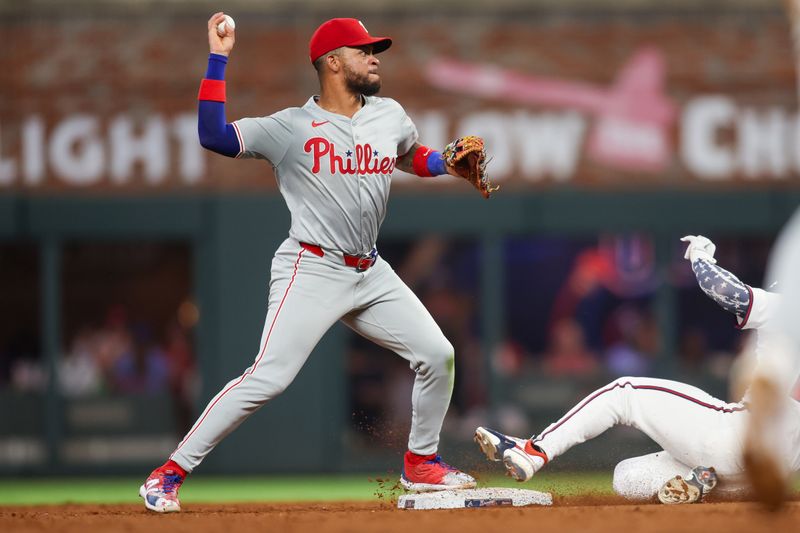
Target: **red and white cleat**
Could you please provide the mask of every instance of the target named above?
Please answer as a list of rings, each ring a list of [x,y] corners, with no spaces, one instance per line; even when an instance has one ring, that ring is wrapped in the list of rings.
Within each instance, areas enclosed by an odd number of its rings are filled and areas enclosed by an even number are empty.
[[[530,439],[523,439],[509,436],[487,428],[477,427],[474,439],[488,459],[492,461],[498,461],[502,460],[508,473],[515,479],[520,482],[528,480],[548,462],[548,457],[544,452],[534,447]]]
[[[178,495],[178,491],[185,478],[175,470],[167,468],[158,468],[151,473],[139,490],[139,494],[144,500],[146,508],[153,511],[161,513],[178,512],[181,510]]]

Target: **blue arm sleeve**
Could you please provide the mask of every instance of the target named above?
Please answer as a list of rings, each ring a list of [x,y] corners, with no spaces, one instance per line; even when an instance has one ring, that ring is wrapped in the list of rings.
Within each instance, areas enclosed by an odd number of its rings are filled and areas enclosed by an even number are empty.
[[[238,155],[241,150],[239,140],[233,125],[226,123],[224,102],[220,102],[200,100],[198,108],[198,132],[201,145],[205,148],[225,156],[234,157]],[[223,80],[227,57],[210,53],[206,75],[207,79]]]
[[[702,291],[725,310],[734,314],[739,317],[745,316],[750,305],[750,289],[733,274],[711,262],[701,259],[692,262],[692,268]]]

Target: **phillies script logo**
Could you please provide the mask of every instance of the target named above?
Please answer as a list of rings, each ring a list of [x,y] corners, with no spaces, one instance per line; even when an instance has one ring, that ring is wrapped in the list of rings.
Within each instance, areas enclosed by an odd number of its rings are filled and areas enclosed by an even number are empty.
[[[313,155],[314,163],[311,171],[316,174],[320,171],[323,163],[327,162],[331,174],[359,175],[372,174],[391,174],[395,167],[396,157],[378,157],[378,151],[373,149],[370,144],[356,145],[354,159],[352,150],[347,150],[344,157],[338,155],[334,144],[325,138],[315,137],[308,140],[304,146],[304,151]]]

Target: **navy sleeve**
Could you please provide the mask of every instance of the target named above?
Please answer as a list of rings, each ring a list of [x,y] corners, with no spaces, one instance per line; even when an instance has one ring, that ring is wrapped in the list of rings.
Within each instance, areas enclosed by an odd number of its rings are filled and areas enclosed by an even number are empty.
[[[226,123],[224,102],[206,101],[200,100],[198,110],[198,132],[201,145],[205,148],[225,156],[236,157],[241,151],[239,140],[233,125]],[[212,53],[209,57],[206,75],[207,79],[223,80],[227,57]]]
[[[750,307],[751,295],[750,289],[733,274],[715,264],[703,259],[698,259],[692,263],[692,268],[702,291],[725,310],[732,313],[741,318],[747,314]]]

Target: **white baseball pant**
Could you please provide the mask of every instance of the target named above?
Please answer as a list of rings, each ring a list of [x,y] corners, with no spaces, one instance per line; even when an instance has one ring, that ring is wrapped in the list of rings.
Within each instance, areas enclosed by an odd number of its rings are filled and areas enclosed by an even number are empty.
[[[728,403],[713,397],[698,388],[679,382],[654,378],[622,377],[593,392],[560,419],[540,433],[534,441],[552,460],[576,445],[598,436],[615,425],[627,425],[641,430],[663,448],[672,463],[654,462],[650,468],[658,472],[672,470],[668,477],[683,474],[697,466],[715,467],[721,480],[726,476],[735,476],[743,472],[741,453],[745,426],[748,415],[744,405],[737,403]],[[627,466],[624,461],[618,469]],[[671,469],[680,464],[677,470]]]

